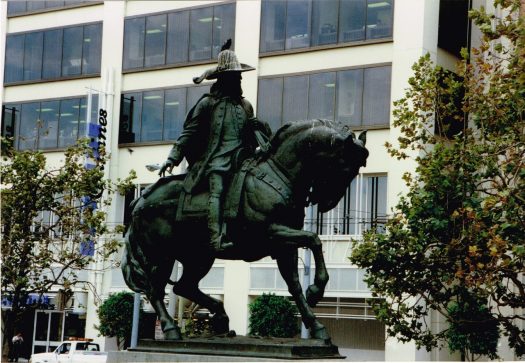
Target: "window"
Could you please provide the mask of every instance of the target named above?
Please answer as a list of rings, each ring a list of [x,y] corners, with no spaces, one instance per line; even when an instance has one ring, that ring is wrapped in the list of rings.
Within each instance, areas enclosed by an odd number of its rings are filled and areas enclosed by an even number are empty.
[[[85,5],[97,4],[102,3],[102,1],[94,0],[84,0],[66,1],[60,0],[44,1],[40,0],[28,1],[17,0],[15,1],[8,1],[7,12],[8,16],[21,15],[28,13],[32,13],[37,12],[46,11],[49,9],[53,10],[61,8],[67,8],[72,6]]]
[[[235,3],[225,4],[159,14],[125,19],[123,69],[130,70],[171,65],[190,62],[210,60],[216,58],[223,43],[229,38],[234,38],[235,10]]]
[[[388,38],[392,37],[393,0],[268,0],[262,2],[261,34],[260,53],[280,51],[323,45],[344,43],[375,39]]]
[[[209,85],[184,87],[168,89],[161,89],[136,92],[128,92],[121,95],[121,114],[119,134],[119,144],[130,143],[149,142],[175,140],[180,134],[187,113],[195,104],[203,94],[209,91]]]
[[[376,67],[306,74],[306,75],[265,78],[259,79],[258,104],[258,117],[269,123],[274,131],[286,122],[298,120],[320,118],[339,121],[355,128],[370,127],[383,127],[389,125],[390,103],[391,66]]]
[[[317,217],[313,224],[318,234],[329,235],[339,234],[348,235],[361,235],[364,231],[376,228],[379,231],[383,231],[387,220],[387,176],[370,176],[361,174],[354,179],[341,200],[335,208],[325,213],[317,213]]]
[[[58,99],[23,103],[19,104],[7,104],[2,107],[2,133],[7,136],[14,135],[14,147],[20,150],[31,149],[37,149],[44,150],[49,149],[64,148],[75,144],[78,139],[86,135],[86,121],[87,101],[85,97]],[[94,104],[97,104],[98,95],[94,95]]]
[[[8,35],[6,42],[5,73],[5,84],[25,81],[32,81],[56,79],[63,77],[86,75],[95,75],[100,73],[102,27],[101,23],[93,24],[19,34]]]

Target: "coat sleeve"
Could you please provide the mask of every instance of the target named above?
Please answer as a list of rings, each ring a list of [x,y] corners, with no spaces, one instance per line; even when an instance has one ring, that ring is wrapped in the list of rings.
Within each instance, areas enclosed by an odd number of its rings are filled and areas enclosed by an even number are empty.
[[[210,117],[210,108],[212,103],[210,97],[205,95],[197,103],[187,114],[181,134],[175,143],[174,148],[179,148],[181,153],[188,161],[190,165],[197,161],[205,150],[207,143],[207,138],[209,133]]]

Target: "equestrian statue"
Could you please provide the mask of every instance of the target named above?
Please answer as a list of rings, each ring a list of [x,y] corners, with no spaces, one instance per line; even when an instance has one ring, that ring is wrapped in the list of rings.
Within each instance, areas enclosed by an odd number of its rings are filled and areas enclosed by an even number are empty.
[[[212,315],[211,326],[216,334],[229,333],[229,319],[222,302],[203,293],[198,286],[199,282],[210,270],[216,258],[251,262],[269,256],[276,260],[280,272],[312,338],[329,340],[328,332],[311,311],[322,298],[329,278],[322,253],[322,244],[317,234],[303,230],[306,205],[317,205],[319,212],[325,212],[335,207],[370,154],[365,147],[366,131],[357,137],[345,126],[333,121],[311,120],[286,123],[272,136],[268,125],[254,117],[251,104],[242,97],[241,73],[255,68],[238,62],[235,53],[229,49],[228,41],[218,55],[218,66],[193,79],[196,84],[205,79],[218,79],[188,113],[183,130],[160,171],[161,178],[131,204],[132,218],[125,237],[126,247],[121,268],[126,282],[133,291],[145,294],[158,315],[166,339],[182,340],[180,329],[167,311],[164,300],[166,286],[171,283],[174,292],[208,309]],[[316,265],[314,281],[303,295],[298,272],[298,248],[307,248],[312,251]],[[188,174],[165,176],[185,158],[189,162]],[[183,265],[183,275],[176,281],[169,281],[175,260]]]

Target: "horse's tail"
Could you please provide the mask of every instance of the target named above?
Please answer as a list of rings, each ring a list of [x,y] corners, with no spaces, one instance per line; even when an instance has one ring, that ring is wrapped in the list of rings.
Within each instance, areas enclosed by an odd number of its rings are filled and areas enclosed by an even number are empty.
[[[130,289],[136,292],[148,294],[151,293],[152,287],[148,280],[148,275],[144,269],[144,256],[139,245],[136,240],[135,231],[135,219],[133,216],[125,235],[125,246],[121,264],[121,268],[125,282]]]

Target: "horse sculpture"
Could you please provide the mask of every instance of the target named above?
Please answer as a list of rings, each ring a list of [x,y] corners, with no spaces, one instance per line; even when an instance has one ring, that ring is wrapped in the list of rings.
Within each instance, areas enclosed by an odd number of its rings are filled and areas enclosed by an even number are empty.
[[[126,235],[126,250],[123,258],[122,269],[126,283],[133,291],[145,294],[157,313],[166,339],[182,340],[179,328],[167,311],[163,300],[168,282],[173,285],[173,292],[206,308],[212,313],[211,326],[218,335],[229,331],[229,320],[222,302],[203,293],[198,287],[198,283],[210,270],[216,258],[235,260],[253,261],[269,256],[276,259],[279,270],[298,308],[305,326],[309,329],[312,339],[330,339],[326,329],[317,319],[311,310],[322,298],[329,277],[325,266],[320,238],[315,233],[302,230],[305,206],[317,203],[319,211],[324,212],[335,207],[353,178],[358,174],[360,167],[365,166],[369,152],[365,147],[366,133],[362,132],[358,139],[342,125],[330,121],[314,120],[289,123],[281,127],[272,138],[269,151],[263,155],[246,160],[234,178],[238,197],[238,202],[227,223],[227,236],[235,245],[226,251],[214,253],[209,248],[206,218],[188,218],[177,221],[177,211],[182,184],[180,178],[168,177],[159,179],[164,181],[133,202],[132,220]],[[303,295],[298,272],[298,248],[307,248],[312,251],[316,265],[314,281]],[[175,259],[183,265],[183,274],[177,282],[169,281]]]

